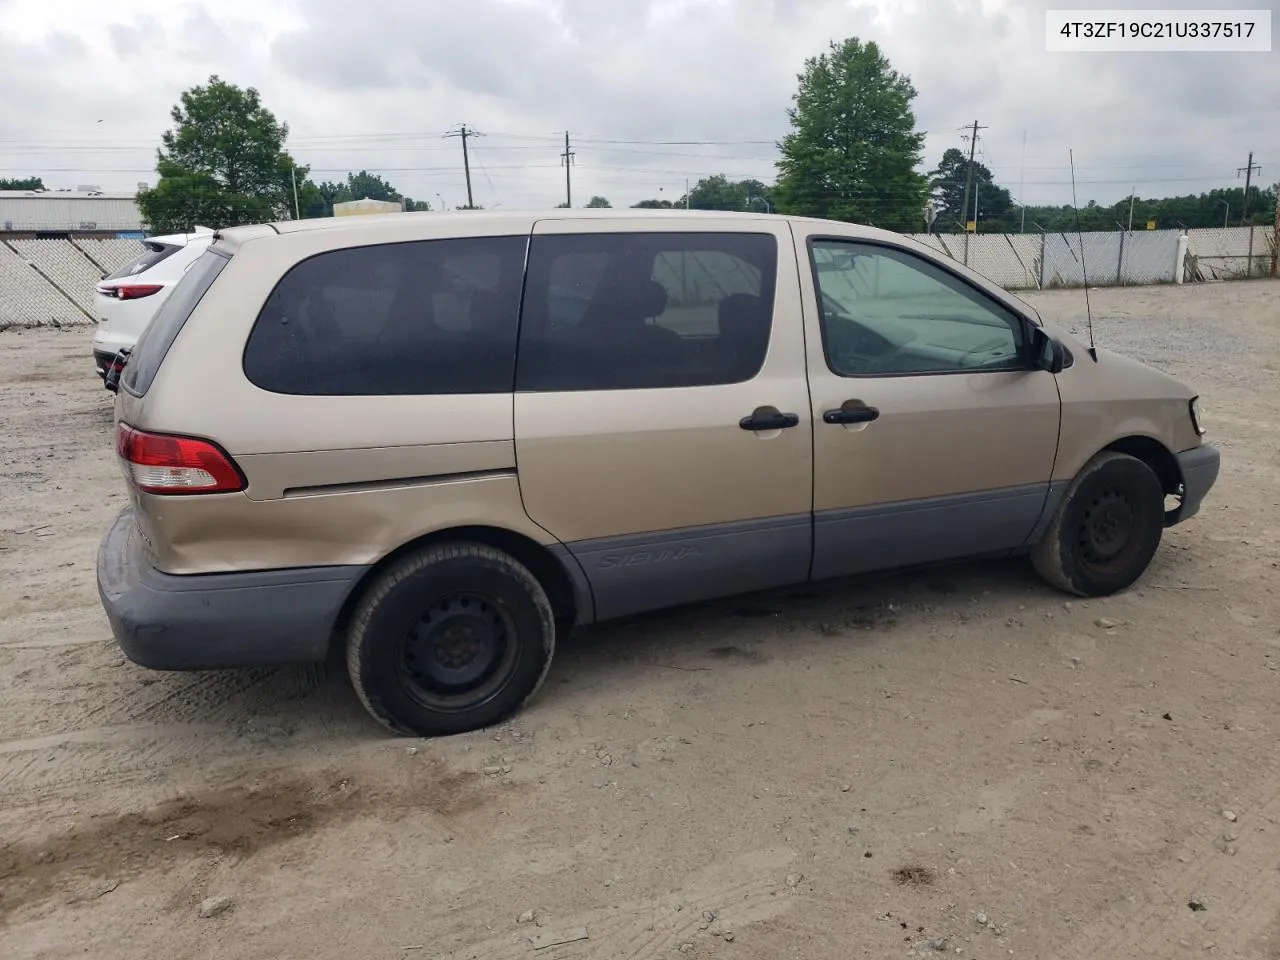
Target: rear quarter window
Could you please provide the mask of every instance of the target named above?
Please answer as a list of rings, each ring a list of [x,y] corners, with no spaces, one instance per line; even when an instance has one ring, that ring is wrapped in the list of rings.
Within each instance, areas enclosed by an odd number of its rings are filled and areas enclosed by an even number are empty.
[[[290,268],[267,299],[248,338],[242,362],[247,379],[266,391],[296,395],[429,395],[512,392],[519,312],[527,237],[521,236],[447,239],[352,247],[316,255]]]
[[[121,380],[126,390],[137,396],[144,395],[149,389],[167,353],[195,308],[229,261],[224,255],[206,250],[192,265],[178,282],[140,336],[131,353]]]

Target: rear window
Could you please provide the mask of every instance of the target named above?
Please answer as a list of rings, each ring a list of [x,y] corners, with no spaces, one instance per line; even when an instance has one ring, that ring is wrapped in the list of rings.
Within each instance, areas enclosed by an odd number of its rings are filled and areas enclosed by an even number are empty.
[[[173,291],[141,334],[131,353],[120,382],[130,393],[140,396],[147,392],[167,353],[189,317],[228,261],[224,255],[207,250],[192,265],[174,287]]]
[[[161,261],[181,250],[182,246],[143,241],[142,245],[144,249],[140,254],[114,272],[108,275],[104,280],[113,280],[132,277],[152,267]]]
[[[527,237],[516,236],[437,240],[355,247],[324,253],[297,264],[282,278],[264,305],[246,344],[243,364],[247,379],[264,390],[295,395],[426,395],[511,392],[513,386],[518,319]]]

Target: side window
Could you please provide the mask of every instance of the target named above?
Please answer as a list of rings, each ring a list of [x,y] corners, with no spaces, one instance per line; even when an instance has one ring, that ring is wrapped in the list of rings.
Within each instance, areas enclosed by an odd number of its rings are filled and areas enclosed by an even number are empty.
[[[1023,328],[1016,314],[925,259],[902,250],[852,242],[818,240],[811,243],[811,262],[820,299],[824,348],[829,369],[841,376],[888,376],[1023,368]]]
[[[513,385],[519,304],[527,240],[523,236],[438,240],[356,247],[320,254],[294,266],[279,282],[261,311],[243,353],[245,374],[255,385],[274,392],[299,395],[407,395],[511,392]]]
[[[734,383],[752,379],[763,366],[771,331],[778,256],[776,239],[768,234],[680,232],[537,236],[531,243],[521,329],[517,390],[543,392],[684,387]]]

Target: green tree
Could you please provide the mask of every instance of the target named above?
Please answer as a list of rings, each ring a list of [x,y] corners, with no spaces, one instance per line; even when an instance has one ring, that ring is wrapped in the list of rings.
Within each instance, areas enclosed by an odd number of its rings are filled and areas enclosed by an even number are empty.
[[[299,204],[309,168],[297,165],[283,148],[289,129],[264,107],[255,88],[242,89],[213,75],[205,86],[196,86],[182,93],[180,101],[170,112],[175,127],[163,134],[156,167],[160,178],[155,188],[138,193],[138,204],[147,222],[158,232],[186,231],[198,223],[215,228],[245,223],[262,222],[293,215],[292,187],[295,176],[299,187]]]
[[[689,193],[688,205],[691,209],[708,210],[739,211],[745,209],[746,193],[741,184],[732,182],[722,173],[698,181]]]
[[[350,200],[368,199],[383,201],[394,202],[403,200],[402,195],[397,192],[391,184],[378,175],[370,173],[363,169],[358,173],[349,173],[346,185],[346,191]]]
[[[634,204],[632,208],[639,209],[672,209],[673,205],[671,201],[665,200],[647,199]]]
[[[774,188],[754,179],[749,179],[738,182],[743,194],[744,205],[742,209],[755,211],[772,212],[776,200]]]
[[[337,183],[329,181],[323,181],[318,184],[308,181],[305,186],[299,183],[302,218],[323,218],[332,216],[334,203],[350,201],[352,198],[345,183]],[[302,193],[306,194],[307,200],[302,200]]]
[[[896,230],[919,230],[927,189],[924,178],[915,171],[921,159],[924,134],[916,131],[911,104],[917,93],[907,77],[894,71],[875,43],[851,38],[831,44],[828,52],[806,61],[789,115],[792,129],[782,141],[777,189],[778,207],[785,212],[865,223]]]
[[[586,208],[592,209],[603,208],[610,208],[611,206],[610,202],[605,198],[601,196],[592,196],[586,205]]]
[[[966,221],[973,218],[974,195],[977,199],[978,227],[979,232],[1008,232],[1015,228],[1014,204],[1008,190],[995,184],[990,170],[979,161],[972,161],[973,177],[968,211],[961,208],[965,205],[965,188],[970,169],[970,160],[959,148],[947,148],[938,167],[929,174],[929,186],[936,206],[937,216],[934,228],[935,232],[962,232]]]
[[[749,210],[764,211],[771,210],[775,201],[773,188],[753,179],[732,182],[726,175],[719,174],[699,180],[690,191],[687,198],[682,196],[678,201],[642,201],[642,204],[655,208],[685,208],[687,199],[689,209],[733,211],[744,211]]]
[[[17,191],[38,191],[46,189],[41,177],[33,177],[10,179],[0,178],[0,190]]]

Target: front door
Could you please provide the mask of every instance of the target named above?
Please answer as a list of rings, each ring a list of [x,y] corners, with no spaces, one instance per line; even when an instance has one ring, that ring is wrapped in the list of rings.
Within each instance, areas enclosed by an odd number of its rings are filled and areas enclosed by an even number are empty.
[[[802,264],[815,448],[815,538],[813,576],[821,578],[1011,550],[1024,544],[1045,509],[1058,440],[1061,405],[1055,377],[1026,363],[1024,320],[1013,309],[940,262],[903,246],[820,235],[800,236],[806,249]]]
[[[633,220],[547,220],[536,223],[531,241],[521,323],[515,406],[516,451],[521,492],[529,517],[562,542],[581,565],[591,585],[598,619],[805,580],[811,558],[812,440],[796,267],[790,234],[784,221],[764,221],[744,229],[741,221],[663,219],[638,232]]]

